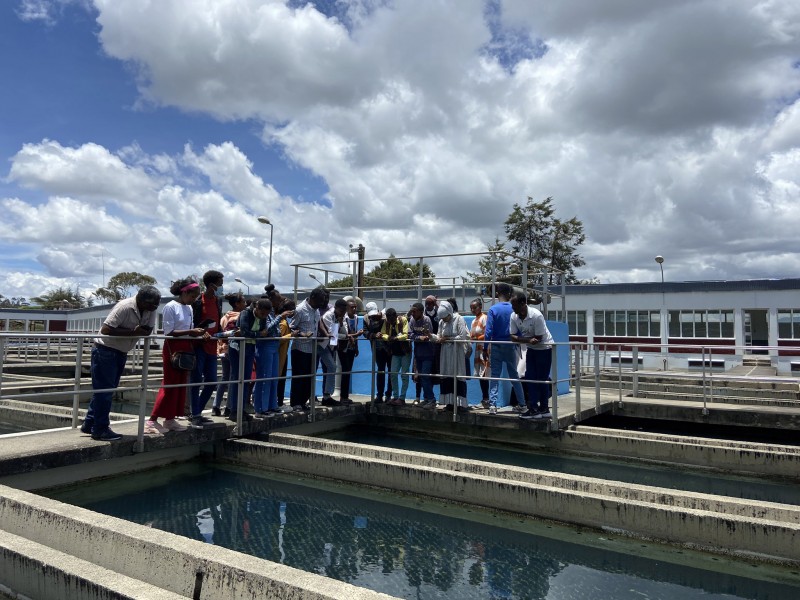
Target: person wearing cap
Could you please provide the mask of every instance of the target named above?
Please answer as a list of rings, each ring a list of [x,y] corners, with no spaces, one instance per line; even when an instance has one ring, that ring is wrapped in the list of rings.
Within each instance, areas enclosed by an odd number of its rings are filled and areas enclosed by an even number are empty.
[[[518,352],[516,345],[511,343],[510,330],[510,321],[513,310],[509,301],[512,294],[512,287],[506,283],[498,283],[496,287],[496,296],[498,300],[490,309],[487,315],[482,354],[483,360],[488,360],[491,349],[489,397],[490,401],[489,414],[496,414],[500,401],[504,407],[508,403],[501,399],[498,379],[502,374],[504,364],[513,389],[518,399],[524,399],[524,393],[520,382],[517,368]]]
[[[434,342],[441,345],[440,362],[440,401],[446,405],[445,410],[453,411],[456,406],[459,412],[467,412],[467,394],[465,357],[470,346],[467,342],[470,338],[469,331],[463,318],[460,314],[455,313],[449,302],[443,301],[438,307],[439,327],[438,332],[432,338]]]
[[[385,398],[388,403],[392,396],[391,379],[386,377],[386,373],[390,366],[391,358],[387,344],[382,340],[380,335],[384,322],[384,314],[378,310],[377,303],[369,302],[365,307],[367,312],[364,322],[364,337],[371,341],[373,358],[376,369],[374,403],[380,403],[384,401],[384,389],[385,387]]]
[[[91,373],[93,393],[89,408],[80,431],[91,435],[92,439],[100,441],[116,441],[123,437],[110,429],[110,413],[113,393],[110,389],[118,387],[127,361],[128,354],[136,345],[140,338],[149,336],[156,324],[156,316],[161,297],[159,290],[151,285],[140,288],[135,297],[123,299],[117,303],[103,322],[99,334],[106,337],[95,338],[91,354]]]
[[[157,394],[154,407],[149,420],[145,424],[145,434],[161,434],[170,431],[185,431],[187,427],[177,422],[176,417],[183,415],[186,395],[185,385],[188,381],[189,371],[178,369],[172,365],[171,355],[177,352],[194,353],[194,340],[207,341],[211,337],[204,328],[194,327],[191,304],[199,297],[201,292],[199,284],[192,278],[186,278],[172,283],[169,291],[176,297],[164,307],[162,314],[165,339],[162,351],[162,360],[163,374],[162,385]],[[158,423],[158,419],[164,417],[163,425]]]

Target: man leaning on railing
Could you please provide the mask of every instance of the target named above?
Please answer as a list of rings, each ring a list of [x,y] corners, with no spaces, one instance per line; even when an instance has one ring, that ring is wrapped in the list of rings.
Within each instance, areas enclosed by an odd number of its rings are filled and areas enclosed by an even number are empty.
[[[81,433],[91,434],[92,439],[102,441],[118,441],[122,436],[111,430],[109,417],[114,389],[119,386],[120,379],[126,365],[128,353],[134,348],[140,337],[149,336],[156,324],[156,316],[161,297],[158,289],[152,286],[145,286],[139,290],[135,297],[125,299],[117,303],[106,318],[99,331],[102,336],[112,336],[95,338],[91,354],[91,373],[93,394],[86,417],[81,427]]]

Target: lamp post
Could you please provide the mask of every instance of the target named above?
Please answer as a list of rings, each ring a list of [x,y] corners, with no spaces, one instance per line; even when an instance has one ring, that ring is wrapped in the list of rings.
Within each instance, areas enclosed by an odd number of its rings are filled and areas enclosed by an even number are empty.
[[[664,260],[663,256],[659,255],[655,256],[655,260],[659,265],[661,272],[662,292],[663,292],[664,279],[663,266]]]
[[[261,223],[270,226],[270,248],[269,252],[268,275],[268,284],[271,284],[271,272],[273,248],[273,232],[274,230],[273,225],[270,221],[266,216],[260,216],[256,219]]]
[[[657,255],[654,260],[659,264],[661,275],[662,310],[661,320],[662,326],[660,333],[663,341],[666,333],[664,326],[668,321],[666,320],[665,303],[664,278],[663,267],[664,259],[662,255]],[[662,346],[662,353],[663,371],[667,371],[668,361],[666,354],[667,348]]]
[[[309,273],[309,277],[316,281],[321,285],[325,285],[312,273]]]
[[[241,278],[234,278],[234,282],[235,281],[243,285],[247,288],[247,295],[250,296],[249,285],[244,282]]]

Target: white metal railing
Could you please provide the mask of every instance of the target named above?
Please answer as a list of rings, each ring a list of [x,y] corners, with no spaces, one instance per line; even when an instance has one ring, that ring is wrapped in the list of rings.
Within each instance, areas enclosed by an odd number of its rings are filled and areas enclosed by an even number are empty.
[[[558,384],[566,382],[574,392],[576,421],[582,417],[582,389],[585,377],[594,377],[595,409],[600,409],[603,376],[616,372],[617,403],[623,404],[623,391],[628,389],[625,378],[630,377],[630,388],[634,397],[639,394],[639,379],[642,373],[668,373],[664,371],[643,371],[638,364],[641,354],[657,355],[671,350],[687,350],[685,345],[571,342],[552,344],[551,378],[545,382],[520,378],[520,383],[546,383],[551,386],[551,430],[558,430],[559,416]],[[7,359],[14,357],[25,364],[31,364],[36,356],[42,365],[57,360],[75,359],[71,389],[48,392],[52,396],[72,397],[72,428],[78,427],[81,394],[89,394],[83,375],[85,346],[99,334],[84,332],[30,334],[0,333],[0,399],[30,399],[29,393],[8,394],[3,388]],[[203,387],[212,383],[185,383],[165,386],[160,382],[150,381],[151,346],[162,342],[166,336],[153,335],[140,341],[130,355],[130,366],[141,369],[139,381],[135,386],[127,385],[92,391],[113,392],[137,391],[139,395],[139,424],[137,449],[142,452],[144,445],[144,425],[146,418],[147,393],[163,387],[172,388]],[[727,373],[715,373],[709,367],[715,354],[740,364],[745,357],[752,357],[749,346],[698,346],[702,367],[700,372],[703,395],[702,412],[708,414],[708,404],[714,401],[715,388],[714,381],[723,377],[728,381],[752,381],[752,377]],[[282,376],[250,379],[250,370],[244,366],[246,352],[239,352],[239,377],[235,380],[218,380],[215,385],[238,384],[237,410],[235,435],[242,435],[245,384],[284,379]],[[309,420],[314,421],[316,417],[317,343],[312,343],[312,372],[301,376],[313,379],[308,400],[310,409]],[[371,399],[375,401],[376,362],[373,355],[370,370],[351,370],[351,375],[371,373]],[[479,379],[474,375],[459,375],[457,369],[453,369],[453,391],[457,399],[458,382]],[[800,347],[766,347],[762,349],[800,354]],[[565,346],[569,349],[569,362],[559,365],[558,350]],[[600,368],[608,362],[600,356],[616,357],[616,369]],[[696,378],[698,374],[674,370],[670,374]],[[302,377],[289,369],[285,379],[290,380]],[[446,343],[476,344],[475,340],[454,340]],[[775,376],[780,380],[798,382],[795,377]],[[630,366],[623,365],[623,351],[630,360]],[[458,411],[454,405],[453,422],[458,420]],[[488,342],[488,344],[518,344],[514,342]],[[368,340],[360,339],[358,343],[371,344]],[[393,372],[386,369],[385,376],[391,376]],[[513,381],[509,378],[494,378],[503,381]],[[242,342],[246,338],[228,338]],[[566,373],[562,373],[560,367],[566,367]],[[43,356],[41,348],[47,349]],[[28,344],[37,349],[37,353]]]

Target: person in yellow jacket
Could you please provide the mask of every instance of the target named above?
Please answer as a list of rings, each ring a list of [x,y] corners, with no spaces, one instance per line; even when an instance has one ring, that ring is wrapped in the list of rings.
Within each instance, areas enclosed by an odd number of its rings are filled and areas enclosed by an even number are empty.
[[[388,403],[395,406],[404,405],[409,382],[409,371],[411,363],[411,346],[408,335],[408,322],[405,316],[399,315],[394,308],[387,308],[385,315],[385,319],[378,338],[386,342],[391,356],[390,376],[391,380],[391,388],[395,394]]]

